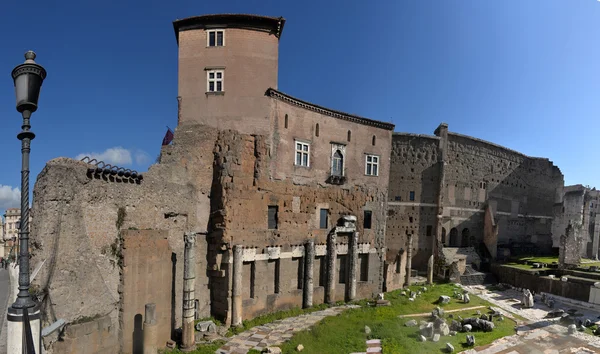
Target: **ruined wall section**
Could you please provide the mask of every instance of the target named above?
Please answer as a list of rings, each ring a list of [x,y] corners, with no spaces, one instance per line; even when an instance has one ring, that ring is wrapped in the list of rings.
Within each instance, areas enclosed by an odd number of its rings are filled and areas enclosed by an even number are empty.
[[[440,172],[438,160],[439,156],[439,138],[434,136],[420,135],[404,133],[394,133],[392,147],[388,201],[389,207],[386,238],[388,262],[396,262],[399,250],[406,250],[407,240],[407,232],[413,232],[413,254],[412,267],[422,270],[426,269],[428,259],[432,252],[433,240],[435,236],[435,226],[437,222],[437,207]]]
[[[452,246],[476,245],[483,241],[483,227],[484,205],[486,201],[492,206],[499,229],[498,240],[500,244],[518,240],[522,242],[531,242],[549,250],[551,246],[551,223],[553,215],[553,206],[556,199],[557,191],[563,184],[563,177],[559,169],[546,159],[529,157],[512,150],[474,138],[454,133],[449,133],[448,152],[448,164],[446,170],[446,190],[447,198],[444,213],[445,219],[444,228],[457,235],[455,240],[448,240]]]
[[[370,297],[382,288],[385,215],[386,189],[382,187],[353,185],[339,186],[327,185],[313,181],[300,184],[291,179],[279,180],[271,178],[271,149],[268,143],[269,137],[245,135],[232,131],[222,131],[215,149],[215,165],[220,167],[215,178],[221,185],[213,187],[213,194],[222,197],[221,228],[212,230],[211,235],[214,243],[227,245],[227,250],[214,257],[215,261],[221,260],[221,264],[214,264],[222,270],[221,277],[213,279],[213,296],[231,296],[231,246],[242,245],[257,257],[245,257],[243,280],[244,287],[244,301],[243,318],[250,318],[263,313],[302,305],[302,284],[303,246],[307,240],[314,240],[319,250],[326,246],[327,238],[343,215],[354,215],[358,217],[357,227],[359,248],[369,250],[359,256],[359,266],[363,273],[357,287],[357,298]],[[318,252],[314,273],[315,288],[313,300],[315,304],[323,302],[325,264],[323,255]],[[372,229],[365,231],[362,218],[365,207],[373,211]],[[268,207],[277,207],[277,228],[268,228]],[[215,314],[220,317],[229,318],[231,308],[222,303]],[[327,228],[320,228],[320,209],[328,209]],[[336,300],[344,300],[344,286],[337,285],[335,294]],[[263,259],[267,252],[278,254],[288,253],[294,255],[289,258],[272,257]],[[340,255],[337,264],[345,264],[346,258]],[[347,245],[348,239],[340,238],[337,243]]]
[[[169,245],[174,253],[174,284],[165,286],[172,286],[174,294],[173,314],[171,327],[180,322],[181,315],[183,258],[183,233],[189,231],[206,231],[210,209],[209,196],[212,178],[212,152],[217,132],[199,126],[176,130],[174,144],[163,148],[160,164],[152,165],[140,185],[87,177],[89,164],[61,157],[48,162],[35,183],[33,209],[36,216],[32,225],[32,268],[41,262],[46,261],[33,283],[44,293],[43,310],[45,323],[51,323],[62,317],[69,323],[108,314],[115,328],[119,328],[118,321],[121,279],[120,275],[121,249],[120,230],[129,228],[167,230]],[[204,315],[209,315],[207,280],[200,276],[196,283],[196,293],[201,302],[199,311]],[[198,274],[205,274],[207,242],[201,240],[197,248]]]

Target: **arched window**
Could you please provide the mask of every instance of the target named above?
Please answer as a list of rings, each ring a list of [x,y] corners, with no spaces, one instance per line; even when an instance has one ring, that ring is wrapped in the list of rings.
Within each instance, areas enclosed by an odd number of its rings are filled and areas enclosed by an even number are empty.
[[[342,176],[343,174],[343,156],[340,150],[336,150],[332,158],[332,175],[337,176]]]
[[[351,140],[351,132],[352,131],[348,130],[347,135],[347,141],[350,142]]]
[[[318,138],[319,134],[319,125],[317,122],[315,130],[315,134]]]
[[[470,247],[470,233],[468,228],[464,228],[462,231],[462,234],[461,247]]]
[[[375,146],[376,144],[376,137],[377,136],[373,135],[372,140],[372,145]]]
[[[285,115],[284,124],[284,126],[287,130],[288,126],[288,114]]]
[[[450,247],[459,247],[458,240],[458,231],[456,228],[452,228],[450,231],[450,238],[449,243],[450,241]]]

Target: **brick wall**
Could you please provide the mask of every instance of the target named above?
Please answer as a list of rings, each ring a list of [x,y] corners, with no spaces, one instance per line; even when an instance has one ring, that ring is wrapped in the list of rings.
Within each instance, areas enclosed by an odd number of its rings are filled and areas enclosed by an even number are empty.
[[[172,269],[172,252],[168,240],[168,232],[161,230],[122,230],[123,244],[122,248],[123,261],[122,278],[121,319],[122,327],[121,354],[136,353],[143,349],[143,326],[146,303],[156,303],[157,343],[159,347],[164,346],[171,336],[174,313],[172,306],[174,300],[171,286],[173,278]]]
[[[231,28],[225,30],[225,47],[207,47],[206,32],[203,28],[179,32],[179,61],[178,94],[181,98],[180,109],[180,124],[201,123],[220,129],[235,129],[243,133],[266,134],[270,131],[269,110],[269,99],[264,96],[268,88],[277,88],[278,62],[278,52],[279,38],[266,32]],[[206,68],[219,67],[224,71],[223,94],[207,94],[207,77]]]
[[[503,245],[519,242],[533,244],[541,253],[550,253],[552,246],[552,220],[555,214],[554,205],[559,199],[563,184],[563,177],[559,169],[546,159],[529,157],[515,151],[475,138],[453,133],[445,133],[447,127],[436,131],[437,136],[395,133],[393,137],[388,201],[389,207],[389,219],[387,223],[386,241],[388,248],[388,261],[392,261],[398,251],[406,247],[406,231],[414,232],[412,267],[425,270],[436,233],[438,214],[441,210],[441,229],[437,234],[446,247],[477,246],[484,240],[484,206],[490,204],[498,229],[498,244]],[[444,158],[443,188],[440,192],[441,164]],[[430,225],[431,237],[427,236]]]
[[[102,316],[102,317],[90,320],[80,323],[69,324],[65,327],[63,335],[60,341],[55,342],[53,346],[53,353],[68,354],[113,354],[119,352],[118,330],[111,320],[110,316]]]

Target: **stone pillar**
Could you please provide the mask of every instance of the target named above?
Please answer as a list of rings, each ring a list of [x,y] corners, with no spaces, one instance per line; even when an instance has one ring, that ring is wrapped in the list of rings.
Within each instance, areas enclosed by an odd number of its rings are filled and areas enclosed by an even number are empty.
[[[196,247],[196,233],[186,233],[184,236],[185,245],[184,254],[184,278],[183,291],[182,334],[182,344],[181,349],[184,351],[191,351],[196,349],[195,338],[194,320],[195,314],[195,296],[194,292],[195,286],[195,272],[196,264],[195,259]]]
[[[242,324],[242,283],[243,261],[243,247],[240,245],[235,245],[233,249],[233,258],[232,303],[232,326],[238,326]]]
[[[353,232],[349,237],[348,254],[349,258],[348,267],[349,267],[348,276],[347,297],[347,301],[352,301],[356,298],[357,276],[358,250],[357,248],[358,236],[358,232]]]
[[[313,303],[313,291],[314,287],[313,278],[314,267],[315,251],[314,240],[310,240],[305,243],[305,257],[304,262],[305,268],[304,275],[303,298],[303,307],[306,308],[312,307]]]
[[[433,284],[433,275],[434,261],[434,257],[435,256],[431,255],[428,261],[428,276],[427,281],[429,285]]]
[[[335,303],[335,279],[336,271],[337,249],[337,236],[335,232],[332,232],[329,236],[327,244],[327,285],[325,298],[325,302],[329,304]]]
[[[143,354],[157,354],[157,333],[156,310],[156,303],[150,303],[145,305],[145,312],[143,328]]]
[[[406,271],[405,278],[406,276],[405,286],[410,286],[411,284],[411,270],[412,248],[412,235],[408,230],[406,231],[407,237],[407,254],[406,267]]]
[[[600,245],[600,219],[597,214],[592,222],[594,223],[594,229],[592,237],[593,242],[592,243],[592,259],[597,260],[598,260],[598,253]]]

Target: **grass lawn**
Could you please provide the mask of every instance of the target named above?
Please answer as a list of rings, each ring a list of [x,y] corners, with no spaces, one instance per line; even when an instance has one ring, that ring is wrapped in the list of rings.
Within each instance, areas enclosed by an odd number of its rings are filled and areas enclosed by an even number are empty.
[[[551,268],[533,268],[533,266],[529,264],[523,264],[512,262],[508,263],[503,264],[503,265],[521,269],[534,271],[547,270]]]
[[[552,264],[553,262],[557,262],[558,264],[558,256],[554,257],[550,256],[551,257],[522,257],[516,258],[520,261],[523,261],[534,262]]]
[[[454,337],[443,337],[436,343],[429,341],[422,343],[417,342],[419,327],[406,327],[405,323],[412,319],[419,320],[428,320],[430,316],[405,318],[398,318],[398,315],[421,313],[429,313],[435,308],[439,295],[447,295],[452,297],[454,286],[450,284],[444,284],[431,287],[413,302],[408,301],[407,297],[400,295],[401,289],[386,294],[385,298],[391,301],[391,306],[383,307],[364,307],[348,310],[338,316],[326,318],[312,329],[298,333],[288,342],[280,346],[284,353],[294,353],[297,345],[302,344],[305,348],[302,353],[317,353],[321,354],[336,353],[365,352],[366,348],[364,340],[377,338],[382,339],[383,353],[431,353],[442,352],[447,342],[454,345],[456,351],[464,350],[463,345],[466,341],[466,334],[460,333]],[[509,319],[495,322],[497,328],[491,333],[475,332],[476,345],[484,345],[504,336],[514,334],[515,323]],[[465,304],[452,298],[450,304],[440,306],[447,310],[457,309],[482,305],[489,306],[490,304],[472,294],[470,304]],[[455,316],[460,315],[464,318],[475,315],[476,310],[452,313]],[[368,337],[364,332],[365,324],[371,328],[372,332]],[[481,313],[488,313],[487,308],[481,308]],[[421,286],[413,286],[412,290],[417,291]]]

